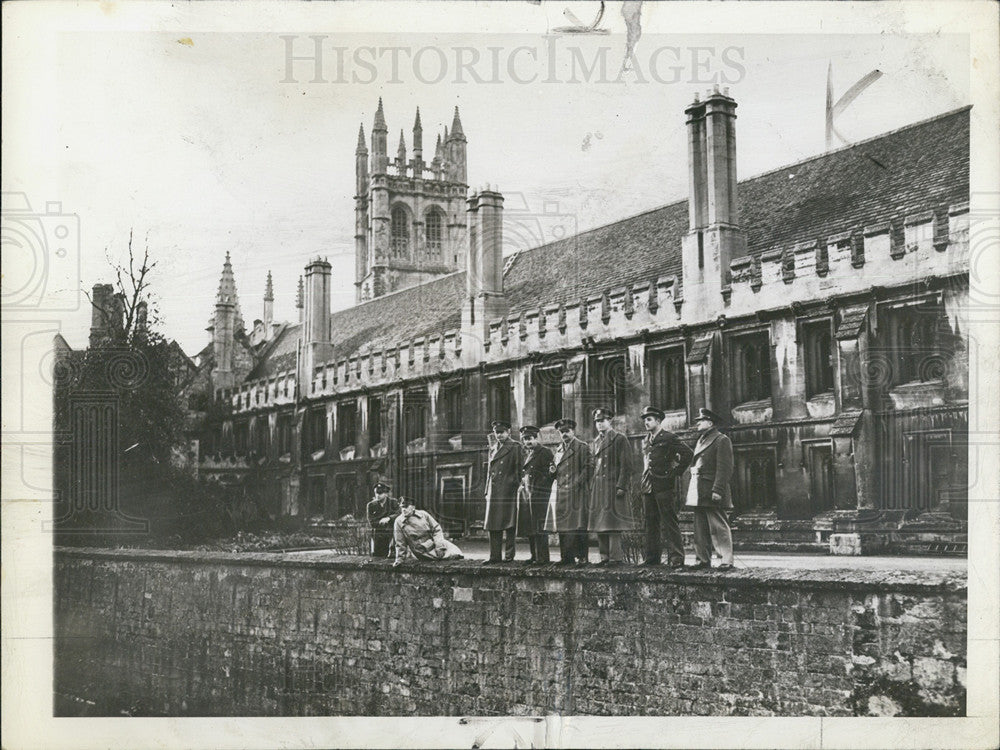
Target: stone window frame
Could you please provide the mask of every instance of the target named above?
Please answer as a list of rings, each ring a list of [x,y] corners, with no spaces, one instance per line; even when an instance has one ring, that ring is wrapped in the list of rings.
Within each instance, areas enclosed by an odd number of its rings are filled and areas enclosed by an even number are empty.
[[[383,413],[383,398],[381,394],[368,395],[366,407],[367,411],[367,420],[366,422],[370,449],[382,442],[383,436],[382,411]]]
[[[428,260],[441,262],[443,258],[444,240],[444,232],[447,217],[444,211],[439,206],[433,205],[424,212],[424,241],[425,253]],[[434,236],[436,230],[436,239]]]
[[[390,209],[390,254],[392,258],[409,260],[412,250],[412,217],[409,208],[404,203],[398,202],[392,205]]]
[[[404,390],[402,398],[401,411],[402,427],[405,444],[427,437],[430,398],[426,385],[423,386],[412,386]]]
[[[509,371],[496,372],[486,375],[486,405],[487,429],[490,429],[490,423],[498,419],[513,423],[511,416],[513,401],[511,372]],[[498,385],[502,381],[506,383],[506,387]]]
[[[733,332],[726,337],[726,360],[729,366],[729,384],[734,404],[740,404],[773,399],[771,356],[771,332],[769,327],[764,327]],[[756,352],[749,351],[752,345]]]
[[[327,448],[327,419],[325,407],[315,406],[306,409],[304,417],[304,438],[302,442],[303,456],[308,457],[314,453]]]
[[[588,369],[587,391],[591,401],[590,407],[609,407],[617,414],[623,414],[628,406],[628,385],[627,379],[628,356],[626,351],[615,350],[597,354],[590,359],[591,365]],[[613,363],[618,361],[622,362],[620,367],[615,367]],[[607,387],[610,379],[610,388]]]
[[[338,451],[357,444],[358,429],[357,420],[357,400],[353,398],[338,401],[336,405],[337,445]]]
[[[532,384],[535,390],[536,416],[536,422],[538,426],[551,424],[561,418],[563,410],[562,395],[563,376],[566,370],[565,362],[547,363],[532,366]]]
[[[687,353],[685,343],[682,339],[661,344],[647,348],[647,356],[646,369],[649,380],[649,399],[652,405],[665,411],[679,411],[687,408],[688,391],[686,359]],[[679,394],[669,387],[664,390],[673,396],[672,398],[661,398],[664,389],[660,388],[659,377],[654,359],[662,356],[666,358],[676,358],[676,372],[668,379],[673,381],[673,385],[677,386],[678,377],[680,383]]]
[[[834,393],[836,364],[835,359],[836,341],[834,333],[833,315],[798,321],[799,337],[802,344],[801,350],[805,380],[806,398],[811,399],[816,397]],[[822,350],[822,342],[825,337],[826,349],[825,358]],[[821,361],[826,358],[825,366]]]
[[[944,309],[944,302],[937,294],[903,301],[879,303],[878,308],[878,329],[879,348],[888,355],[884,364],[890,368],[887,380],[891,388],[916,383],[933,383],[942,380],[937,374],[941,361],[953,354],[944,345],[945,341],[939,328]]]
[[[734,509],[737,514],[746,513],[777,512],[777,480],[779,468],[777,442],[763,442],[742,445],[734,443],[734,464],[732,488]],[[763,489],[758,493],[765,498],[764,502],[750,505],[747,500],[747,483],[763,483]],[[766,467],[764,471],[760,470],[762,466]]]
[[[464,392],[464,385],[461,378],[443,381],[440,387],[438,399],[438,413],[442,432],[450,438],[461,434],[464,426],[464,411],[462,403]]]

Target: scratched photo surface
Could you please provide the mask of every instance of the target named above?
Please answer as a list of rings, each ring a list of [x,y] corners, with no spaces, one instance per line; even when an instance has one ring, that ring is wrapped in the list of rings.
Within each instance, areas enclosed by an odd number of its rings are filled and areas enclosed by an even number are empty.
[[[997,389],[998,253],[996,8],[982,4],[792,5],[623,2],[192,5],[6,6],[3,196],[4,534],[5,730],[20,746],[347,747],[993,747],[997,742]]]

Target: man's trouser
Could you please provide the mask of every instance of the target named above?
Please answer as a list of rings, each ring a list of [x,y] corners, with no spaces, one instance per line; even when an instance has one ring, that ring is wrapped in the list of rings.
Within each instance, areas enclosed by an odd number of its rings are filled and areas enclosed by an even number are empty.
[[[515,527],[510,527],[500,531],[489,531],[490,551],[490,560],[496,562],[501,561],[501,548],[503,553],[502,558],[507,561],[513,560],[515,556]]]
[[[668,563],[681,565],[684,561],[684,550],[675,503],[674,493],[670,489],[642,494],[645,519],[645,562],[661,562],[664,540],[666,545]]]
[[[733,565],[733,548],[731,532],[725,512],[720,509],[712,507],[694,507],[694,540],[697,562],[710,564],[712,548],[719,552],[722,564]]]
[[[597,532],[598,543],[600,556],[602,561],[608,561],[619,562],[623,561],[622,538],[622,532],[615,531],[613,532]]]
[[[534,534],[529,536],[530,558],[541,563],[546,563],[550,562],[549,545],[549,540],[548,533],[544,533]]]
[[[560,532],[559,536],[560,556],[562,560],[586,562],[588,557],[588,536],[586,531],[572,531],[570,532]]]
[[[391,531],[373,530],[372,535],[372,555],[375,557],[387,557],[389,552],[390,545],[394,536]]]

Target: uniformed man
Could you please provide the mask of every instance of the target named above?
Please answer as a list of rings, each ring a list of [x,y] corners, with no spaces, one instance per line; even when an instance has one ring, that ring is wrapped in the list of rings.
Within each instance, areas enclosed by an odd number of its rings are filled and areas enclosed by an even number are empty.
[[[674,488],[675,480],[691,465],[692,451],[671,432],[661,427],[666,413],[655,407],[648,405],[641,415],[647,434],[642,441],[643,471],[640,481],[640,486],[645,518],[645,552],[643,565],[652,566],[661,564],[664,535],[666,539],[668,566],[676,568],[684,567],[683,542],[679,526]]]
[[[527,564],[544,564],[550,562],[548,536],[545,530],[545,518],[553,477],[550,471],[553,460],[553,452],[539,442],[539,428],[530,425],[520,427],[522,442],[524,446],[521,485],[518,491],[518,530],[520,535],[528,537],[530,554]]]
[[[718,431],[718,425],[724,422],[719,415],[707,408],[701,408],[696,419],[696,425],[700,435],[693,452],[693,460],[686,504],[694,508],[694,537],[696,556],[695,568],[711,568],[711,549],[717,550],[722,558],[718,570],[732,570],[734,558],[731,531],[725,512],[733,508],[730,486],[733,468],[733,450],[730,438]]]
[[[635,521],[629,504],[628,489],[633,470],[633,453],[625,435],[612,429],[611,423],[614,413],[608,408],[597,408],[593,414],[594,423],[598,433],[593,442],[594,470],[588,516],[589,530],[597,534],[601,561],[597,564],[616,565],[623,561],[622,532],[635,530]]]
[[[484,528],[489,533],[490,547],[490,558],[484,562],[489,564],[513,560],[515,556],[515,538],[517,519],[517,493],[520,483],[523,461],[521,444],[510,439],[511,424],[502,420],[495,420],[491,425],[496,439],[488,454],[486,482],[486,510]]]
[[[374,497],[367,505],[367,516],[371,529],[371,554],[375,557],[387,557],[393,537],[393,521],[399,513],[399,505],[397,500],[390,496],[391,486],[389,482],[383,479],[378,481],[374,487]]]
[[[565,418],[556,421],[555,426],[561,435],[561,442],[555,451],[550,472],[556,478],[550,493],[550,500],[545,523],[546,532],[558,532],[560,551],[560,565],[584,564],[588,563],[588,531],[587,514],[591,481],[593,473],[593,455],[588,444],[576,437],[575,432],[577,424],[573,419]]]

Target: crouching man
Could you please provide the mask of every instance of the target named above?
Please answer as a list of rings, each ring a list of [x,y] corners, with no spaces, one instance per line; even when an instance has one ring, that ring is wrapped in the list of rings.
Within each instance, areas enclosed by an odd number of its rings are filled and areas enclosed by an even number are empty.
[[[395,566],[399,566],[405,560],[450,560],[463,558],[461,551],[455,544],[446,539],[438,522],[426,511],[416,509],[412,499],[400,498],[400,514],[394,522]]]

